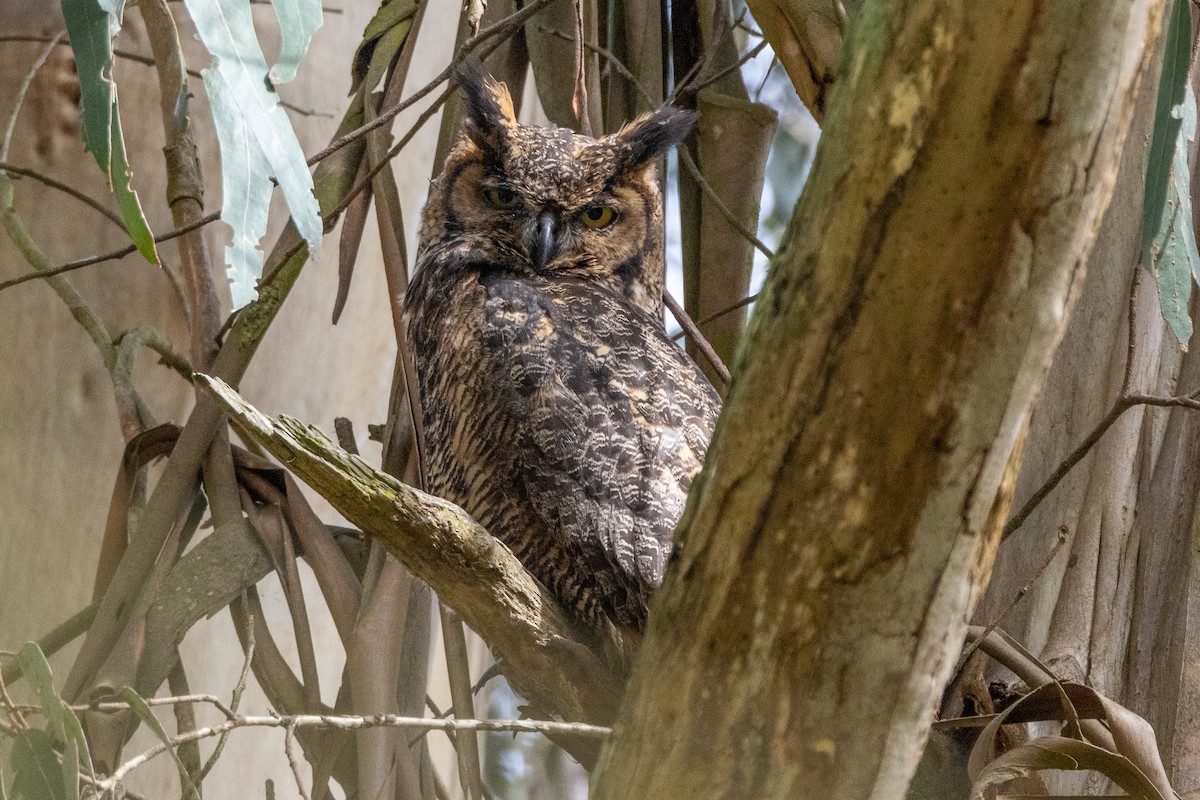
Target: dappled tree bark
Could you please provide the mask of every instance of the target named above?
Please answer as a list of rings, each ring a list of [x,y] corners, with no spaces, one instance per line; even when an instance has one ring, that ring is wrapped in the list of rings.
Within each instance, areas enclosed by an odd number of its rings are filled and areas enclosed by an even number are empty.
[[[679,549],[654,608],[616,732],[598,777],[597,798],[901,797],[916,765],[932,711],[961,645],[965,624],[989,574],[1031,407],[1083,273],[1082,266],[1110,194],[1146,51],[1159,29],[1163,2],[1140,0],[1006,4],[920,0],[903,4],[867,2],[856,24],[810,182],[756,311],[721,423],[679,534]]]

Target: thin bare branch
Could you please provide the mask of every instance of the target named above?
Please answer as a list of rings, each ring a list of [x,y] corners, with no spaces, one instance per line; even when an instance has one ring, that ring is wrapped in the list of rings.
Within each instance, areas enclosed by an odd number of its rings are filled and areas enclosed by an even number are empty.
[[[75,188],[59,181],[35,170],[17,166],[0,160],[0,171],[31,178],[49,187],[67,194],[79,200],[103,215],[125,231],[125,225],[119,215],[96,200]]]
[[[523,720],[435,719],[382,714],[378,715],[311,715],[279,715],[261,716],[239,715],[218,725],[199,728],[158,743],[120,765],[108,778],[97,782],[103,792],[114,793],[118,785],[131,772],[155,757],[182,744],[222,735],[235,730],[259,727],[294,731],[299,728],[312,728],[346,731],[380,727],[419,730],[561,734],[599,738],[607,737],[612,728],[588,724]]]
[[[703,355],[727,387],[731,379],[730,372],[718,355],[693,321],[671,294],[664,288],[664,301],[667,307],[682,327],[685,334],[695,342]]]
[[[1083,460],[1100,439],[1125,412],[1137,406],[1176,407],[1200,410],[1200,389],[1178,396],[1159,396],[1133,391],[1134,373],[1133,367],[1136,357],[1136,334],[1139,324],[1136,300],[1143,277],[1141,266],[1135,266],[1131,284],[1128,311],[1128,339],[1121,388],[1110,409],[1078,446],[1067,455],[1051,474],[1018,511],[1010,517],[1004,528],[1002,536],[1006,539],[1022,527],[1036,509],[1078,463]]]
[[[294,742],[296,725],[292,723],[284,726],[285,734],[284,744],[285,754],[293,773],[298,790],[302,800],[311,800],[311,795],[305,787],[301,767],[295,753]]]
[[[41,51],[23,80],[18,89],[13,110],[6,124],[3,139],[0,143],[0,161],[8,161],[9,153],[17,119],[23,106],[24,100],[37,73],[47,61],[54,48],[66,32],[61,30]]]
[[[131,244],[101,255],[82,258],[56,267],[24,274],[11,279],[0,281],[0,291],[34,280],[50,278],[82,268],[123,258],[137,251],[136,245]],[[154,237],[156,244],[176,239],[220,219],[220,210],[206,215],[195,222]]]
[[[728,314],[736,311],[756,301],[759,297],[759,293],[755,293],[743,298],[732,304],[708,315],[696,322],[696,326],[701,326],[720,318]],[[677,341],[686,335],[686,331],[681,331],[672,338]]]

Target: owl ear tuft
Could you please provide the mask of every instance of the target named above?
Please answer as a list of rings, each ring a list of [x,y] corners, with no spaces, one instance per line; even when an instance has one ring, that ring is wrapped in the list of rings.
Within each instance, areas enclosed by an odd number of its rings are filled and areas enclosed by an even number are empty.
[[[466,101],[464,129],[474,142],[482,148],[494,151],[501,149],[509,131],[514,130],[518,125],[512,99],[506,85],[495,81],[486,71],[478,58],[469,56],[457,69],[455,75],[457,84],[463,89]]]
[[[667,150],[681,142],[691,130],[697,117],[695,112],[668,105],[643,115],[628,123],[612,137],[617,146],[624,169],[634,169],[647,164],[665,154]]]

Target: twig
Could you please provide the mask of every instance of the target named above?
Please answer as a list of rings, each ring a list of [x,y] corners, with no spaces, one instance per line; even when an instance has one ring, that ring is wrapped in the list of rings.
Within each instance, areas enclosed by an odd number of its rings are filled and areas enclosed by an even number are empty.
[[[300,764],[294,751],[294,733],[296,725],[293,723],[284,726],[285,734],[284,745],[285,753],[295,779],[299,793],[303,800],[311,800],[311,795],[305,788]]]
[[[586,39],[584,28],[583,7],[582,0],[573,0],[576,35],[574,39],[575,46],[573,50],[574,64],[574,75],[572,99],[572,106],[580,126],[580,133],[589,136],[593,135],[590,116],[588,112],[588,101],[586,85],[585,47]]]
[[[556,0],[534,0],[519,11],[484,29],[464,43],[448,66],[432,80],[411,96],[383,112],[376,118],[336,139],[309,160],[310,165],[325,158],[366,134],[386,124],[399,114],[433,92],[439,85],[448,80],[457,68],[469,54],[488,40],[498,35],[515,31],[530,18]],[[490,53],[494,46],[483,53],[481,59]]]
[[[0,143],[0,161],[8,161],[9,153],[17,119],[22,108],[24,100],[37,73],[46,62],[58,42],[63,36],[66,31],[60,31],[41,51],[23,80],[17,92],[13,110],[7,122],[2,143]]]
[[[81,201],[100,213],[120,227],[122,231],[126,230],[124,223],[120,216],[96,200],[70,185],[63,183],[35,170],[17,166],[0,160],[0,171],[31,178],[40,182],[49,187],[65,193]]]
[[[200,728],[168,739],[166,744],[160,742],[119,766],[108,778],[97,783],[103,792],[114,792],[118,784],[132,771],[156,756],[166,752],[168,745],[173,748],[185,743],[221,735],[237,729],[259,727],[291,729],[310,728],[347,731],[379,727],[407,729],[476,732],[498,732],[562,734],[602,738],[611,733],[611,728],[589,724],[524,720],[433,719],[385,714],[373,715],[276,715],[262,716],[238,715],[218,725]]]
[[[1006,539],[1022,527],[1029,517],[1072,469],[1085,457],[1100,439],[1125,412],[1132,408],[1143,405],[1157,407],[1177,407],[1200,410],[1200,389],[1176,396],[1159,396],[1133,391],[1133,365],[1136,354],[1136,332],[1138,328],[1136,309],[1137,290],[1142,279],[1140,267],[1136,267],[1130,292],[1127,358],[1123,374],[1122,387],[1108,412],[1077,447],[1073,449],[1022,507],[1005,525],[1001,539]]]
[[[165,0],[144,0],[139,5],[152,51],[159,85],[160,108],[165,144],[163,151],[167,176],[167,204],[177,227],[198,221],[203,215],[203,177],[192,130],[179,108],[185,108],[188,94],[187,75],[178,29]],[[190,358],[197,370],[208,370],[218,349],[217,335],[221,327],[221,309],[206,241],[198,231],[181,239],[177,247],[187,295]]]
[[[999,624],[1003,622],[1050,566],[1061,550],[1069,540],[1067,528],[1063,527],[1059,531],[1057,541],[1033,576],[1026,582],[1009,603],[986,627],[980,635],[974,639],[961,656],[954,671],[954,676],[946,685],[953,684],[971,657],[984,641],[988,639]]]
[[[0,703],[4,708],[13,728],[18,730],[28,728],[28,724],[21,711],[15,705],[8,691],[7,686],[4,680],[0,677]]]
[[[194,370],[187,358],[174,349],[169,339],[161,332],[154,328],[140,327],[125,331],[118,336],[115,343],[117,347],[117,357],[114,369],[128,376],[132,370],[132,359],[139,347],[146,347],[159,355],[160,363],[174,371],[190,382]]]
[[[695,322],[697,326],[702,326],[753,303],[758,299],[760,293],[755,293],[741,299],[733,304],[710,314]],[[672,338],[677,341],[686,335],[686,331],[681,331]]]
[[[764,75],[754,94],[754,101],[759,102],[760,97],[771,74],[775,67],[780,63],[777,55],[773,57]]]
[[[731,379],[730,372],[710,344],[687,314],[670,293],[664,288],[663,297],[666,305],[686,333],[693,341],[721,379],[725,385],[729,384]]]
[[[49,278],[89,266],[120,259],[137,251],[136,245],[131,244],[101,255],[86,257],[55,267],[29,273],[0,282],[0,291],[33,280]],[[220,219],[220,210],[208,214],[195,222],[154,237],[155,244],[178,238]]]
[[[247,640],[242,668],[238,681],[232,693],[229,707],[225,707],[213,698],[217,705],[228,720],[233,720],[246,687],[251,666],[255,645],[255,636],[252,612],[249,616],[249,624],[247,628]],[[219,739],[212,753],[200,771],[195,783],[199,785],[212,769],[222,753],[228,738],[229,732],[225,732]]]
[[[709,183],[704,177],[685,146],[681,145],[676,148],[679,158],[679,162],[699,185],[704,193],[726,219],[730,226],[750,242],[769,259],[774,259],[775,253],[756,237],[733,213],[724,203]]]
[[[747,62],[753,59],[767,47],[768,43],[765,39],[763,41],[740,56],[738,60],[691,88],[690,91],[696,93],[720,80],[730,73],[740,70]]]

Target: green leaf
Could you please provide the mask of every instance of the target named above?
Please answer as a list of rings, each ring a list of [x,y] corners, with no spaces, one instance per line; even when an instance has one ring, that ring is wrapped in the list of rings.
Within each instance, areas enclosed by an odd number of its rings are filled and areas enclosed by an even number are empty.
[[[96,775],[87,740],[81,725],[75,713],[64,703],[64,719],[66,738],[69,745],[73,744],[77,754],[75,771],[78,776],[81,765],[91,778],[95,779]]]
[[[124,0],[60,0],[75,57],[81,90],[82,118],[82,133],[85,144],[106,176],[117,201],[126,230],[144,257],[152,263],[159,263],[153,236],[144,215],[136,192],[132,190],[119,113],[117,88],[112,76],[113,51],[112,38],[119,29]]]
[[[313,191],[313,183],[300,144],[269,80],[269,70],[255,34],[248,0],[185,0],[202,41],[213,56],[213,65],[202,73],[212,102],[223,162],[222,179],[224,198],[240,198],[239,204],[222,210],[222,219],[233,227],[233,245],[226,250],[227,267],[235,280],[234,306],[239,307],[247,302],[246,275],[261,275],[263,257],[256,244],[262,235],[257,222],[265,213],[271,175],[278,182],[299,234],[308,242],[310,254],[318,254],[324,226]]]
[[[373,91],[394,59],[407,36],[419,5],[413,0],[391,0],[382,4],[366,27],[352,63],[352,94],[365,84],[366,92]]]
[[[289,82],[294,78],[299,63],[305,54],[313,34],[323,23],[320,0],[272,0],[281,33],[281,47],[278,61],[270,70],[270,80],[276,85]]]
[[[1149,252],[1156,233],[1162,228],[1162,220],[1167,205],[1168,183],[1182,121],[1175,110],[1184,103],[1190,63],[1190,42],[1191,24],[1189,0],[1172,0],[1171,16],[1168,22],[1163,65],[1158,91],[1154,125],[1146,175],[1142,246],[1144,256]],[[1143,262],[1149,268],[1152,259],[1144,257]]]
[[[44,713],[50,725],[50,735],[57,741],[65,740],[64,713],[70,713],[53,687],[53,678],[51,669],[40,647],[35,642],[26,642],[21,648],[18,654],[18,659],[21,665],[23,674],[37,693]]]
[[[68,798],[77,798],[79,794],[79,749],[74,739],[68,739],[63,751],[61,766],[61,772],[64,789],[64,796]]]
[[[11,756],[11,763],[14,771],[13,794],[25,800],[67,800],[66,788],[63,781],[62,771],[50,738],[45,732],[37,729],[26,729],[17,733]]]
[[[1200,280],[1200,254],[1197,249],[1190,198],[1191,178],[1187,159],[1188,143],[1195,139],[1197,110],[1195,96],[1187,86],[1184,102],[1171,112],[1180,122],[1163,211],[1157,228],[1153,230],[1149,252],[1143,256],[1157,279],[1161,311],[1180,344],[1186,344],[1193,331],[1188,308],[1193,280]]]
[[[127,686],[119,692],[119,696],[129,704],[131,709],[136,715],[158,738],[164,745],[175,761],[178,768],[185,796],[198,798],[199,794],[186,768],[172,744],[168,735],[145,700],[132,688]]]

